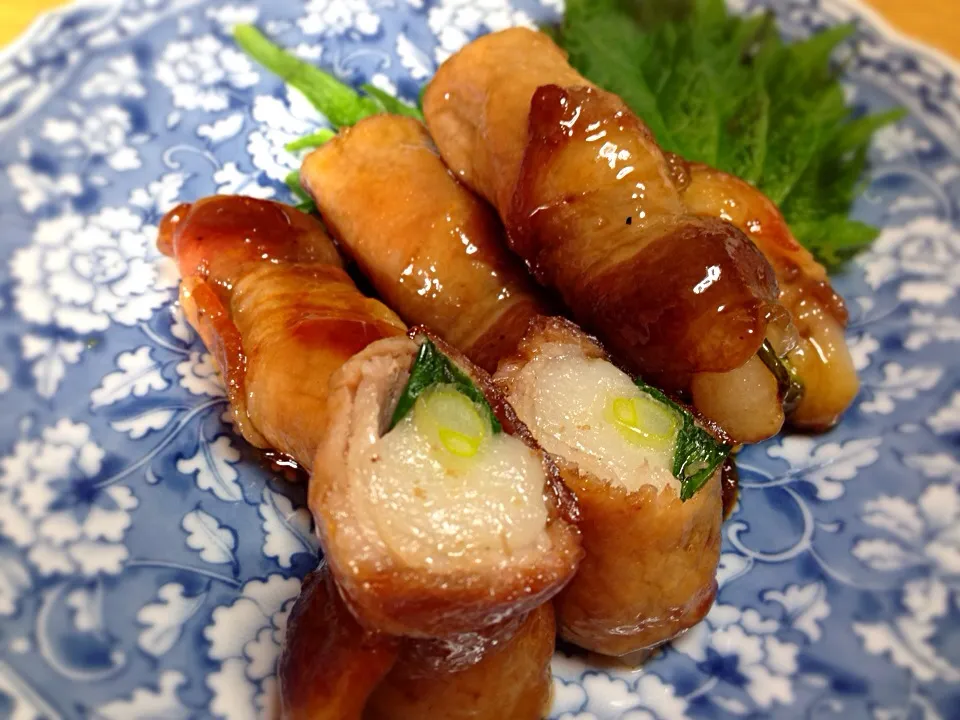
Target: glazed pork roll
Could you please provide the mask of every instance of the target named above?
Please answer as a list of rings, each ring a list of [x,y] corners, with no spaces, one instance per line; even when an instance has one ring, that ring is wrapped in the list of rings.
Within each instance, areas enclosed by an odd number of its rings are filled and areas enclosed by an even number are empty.
[[[364,717],[370,720],[421,720],[425,718],[448,720],[537,720],[548,716],[552,697],[552,678],[550,663],[555,648],[556,624],[552,605],[546,602],[524,616],[502,622],[478,632],[431,640],[405,641],[399,657],[392,670],[370,698]]]
[[[284,647],[278,663],[282,719],[287,720],[419,720],[430,718],[441,720],[538,720],[548,713],[551,687],[550,660],[553,654],[555,629],[551,604],[544,604],[527,614],[501,622],[480,631],[427,640],[402,639],[367,630],[358,623],[344,603],[326,565],[305,578],[302,591],[288,618]]]
[[[804,388],[789,417],[790,423],[801,429],[819,431],[832,427],[853,401],[859,389],[859,381],[844,335],[848,315],[842,298],[833,290],[824,267],[803,247],[797,242],[775,204],[754,187],[736,177],[701,164],[693,164],[681,170],[685,176],[681,178],[684,200],[692,212],[711,217],[721,217],[743,230],[765,255],[776,272],[780,291],[780,303],[789,312],[795,332],[775,338],[777,350]]]
[[[235,425],[246,440],[256,447],[277,449],[309,470],[325,428],[329,377],[350,357],[376,339],[403,334],[407,330],[398,317],[380,302],[361,295],[343,268],[337,252],[319,221],[284,204],[244,197],[215,196],[171,209],[161,224],[158,247],[176,260],[181,276],[180,301],[187,318],[213,356],[225,384]]]
[[[320,567],[306,577],[286,623],[285,637],[277,667],[280,688],[281,717],[285,720],[359,720],[371,694],[391,670],[400,653],[400,639],[362,628],[344,604],[327,565],[322,561]]]
[[[411,118],[392,115],[374,115],[341,132],[339,136],[308,156],[301,170],[302,185],[312,194],[330,230],[391,307],[410,323],[441,330],[444,338],[486,371],[494,372],[499,358],[516,347],[531,317],[546,310],[525,269],[500,241],[489,242],[489,238],[503,238],[502,225],[488,207],[451,178],[422,124]]]
[[[557,288],[567,305],[589,327],[595,328],[612,350],[646,377],[663,377],[670,386],[678,387],[677,379],[696,373],[734,371],[756,354],[764,337],[769,316],[776,306],[776,281],[768,263],[743,233],[721,220],[688,214],[673,183],[665,157],[642,124],[616,96],[593,88],[566,89],[553,85],[538,89],[531,102],[530,139],[521,169],[508,224],[512,247],[529,263],[535,275],[548,286]]]
[[[638,382],[612,364],[600,346],[572,323],[558,318],[538,318],[515,353],[502,362],[495,380],[545,449],[556,457],[562,476],[578,498],[585,555],[574,581],[556,598],[555,607],[563,638],[601,654],[620,656],[651,649],[701,621],[714,602],[721,538],[722,506],[719,464],[726,452],[716,450],[711,436],[683,409],[666,401],[658,390]]]
[[[427,125],[445,161],[459,179],[493,205],[506,218],[512,205],[522,162],[527,149],[531,100],[537,88],[550,84],[565,87],[593,87],[592,83],[577,72],[567,61],[566,54],[545,34],[525,28],[512,28],[477,38],[441,65],[423,95],[423,109]]]
[[[308,499],[326,555],[347,604],[363,626],[393,635],[433,637],[471,631],[529,611],[551,598],[571,579],[582,554],[574,498],[562,484],[553,461],[542,452],[485,373],[449,347],[417,330],[409,336],[379,340],[352,358],[331,378],[328,429],[317,453]]]
[[[588,500],[581,522],[588,554],[557,606],[560,632],[567,639],[598,652],[620,655],[660,644],[699,621],[711,605],[720,538],[721,505],[717,467],[728,449],[683,410],[615,366],[592,338],[568,321],[534,314],[543,305],[530,285],[515,280],[508,288],[516,310],[482,319],[482,335],[498,339],[491,347],[478,349],[459,332],[462,307],[491,307],[504,292],[505,278],[517,278],[516,260],[505,248],[501,227],[490,218],[491,211],[451,175],[438,156],[422,124],[405,117],[380,114],[343,131],[306,159],[300,175],[343,251],[355,259],[377,289],[409,322],[431,322],[433,330],[468,354],[479,353],[501,367],[494,378],[538,443],[554,456],[565,482]],[[408,277],[424,277],[443,269],[442,281],[431,287],[428,303],[421,293],[426,284],[405,282]]]
[[[540,282],[555,289],[582,325],[597,333],[615,356],[649,380],[678,391],[688,391],[695,373],[711,373],[705,385],[721,385],[729,398],[746,392],[755,402],[741,414],[711,415],[738,442],[753,442],[777,433],[783,421],[777,385],[758,361],[748,365],[764,341],[770,319],[778,314],[776,279],[768,262],[740,230],[720,220],[691,213],[685,206],[666,157],[646,127],[619,98],[592,86],[570,67],[563,52],[546,36],[520,27],[478,38],[441,66],[424,95],[424,110],[430,131],[442,155],[457,177],[493,203],[506,224],[511,247],[522,257]]]
[[[530,670],[529,682],[489,702],[487,717],[540,717],[547,694],[546,669],[553,645],[553,611],[542,606],[572,577],[581,556],[575,499],[560,481],[555,464],[537,445],[484,373],[453,350],[417,331],[405,336],[402,322],[380,303],[362,296],[344,271],[319,222],[291,208],[254,199],[216,197],[177,207],[164,221],[158,246],[176,259],[182,276],[181,299],[187,316],[214,355],[230,391],[231,406],[244,435],[259,446],[280,449],[313,471],[308,498],[332,573],[308,583],[292,622],[286,669],[291,705],[327,717],[419,717],[418,712],[460,704],[491,678]],[[319,636],[324,679],[318,683],[317,666],[304,659],[302,641],[313,642],[318,625],[328,634]],[[381,682],[389,698],[364,711],[365,699]],[[401,642],[392,635],[420,636],[420,642]],[[318,696],[325,700],[319,711],[310,704]],[[388,678],[398,657],[397,681]],[[333,584],[333,575],[341,577],[342,591]]]

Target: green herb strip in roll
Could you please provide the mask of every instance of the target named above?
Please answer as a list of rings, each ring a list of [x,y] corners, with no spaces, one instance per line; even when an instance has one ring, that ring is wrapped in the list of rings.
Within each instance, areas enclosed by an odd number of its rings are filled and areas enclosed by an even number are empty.
[[[674,449],[672,473],[681,483],[681,499],[686,500],[693,496],[713,474],[730,453],[731,446],[719,441],[703,428],[697,425],[692,414],[665,395],[662,391],[637,379],[636,384],[645,393],[665,407],[672,409],[681,419],[681,427],[677,435]]]
[[[400,420],[408,414],[424,391],[437,385],[449,385],[479,407],[493,434],[501,433],[501,427],[487,401],[475,384],[444,355],[438,349],[434,343],[426,339],[421,346],[411,371],[410,377],[397,404],[390,426],[395,427]]]
[[[533,411],[528,423],[540,431],[536,433],[547,450],[563,456],[576,457],[578,463],[601,478],[622,485],[629,491],[638,490],[632,483],[654,484],[661,488],[673,485],[682,500],[688,500],[712,476],[731,449],[697,424],[691,413],[673,401],[661,391],[639,380],[634,380],[606,360],[571,354],[552,355],[546,351],[531,361],[521,372],[525,377],[526,399],[518,404]],[[637,473],[636,468],[646,468],[647,473]]]
[[[424,638],[475,632],[480,627],[528,612],[554,596],[572,576],[582,555],[575,500],[562,484],[555,463],[539,449],[489,377],[453,349],[415,329],[407,336],[373,344],[347,361],[331,379],[327,433],[317,455],[308,495],[326,557],[353,614],[366,626],[387,634]],[[401,398],[408,410],[394,415]]]

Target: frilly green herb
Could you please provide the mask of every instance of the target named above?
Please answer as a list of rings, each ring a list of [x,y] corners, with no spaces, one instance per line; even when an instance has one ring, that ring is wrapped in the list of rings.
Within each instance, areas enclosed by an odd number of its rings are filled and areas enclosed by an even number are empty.
[[[855,30],[851,25],[836,26],[799,43],[782,41],[771,15],[737,16],[728,11],[723,0],[568,0],[564,22],[554,33],[575,67],[597,84],[620,95],[649,126],[663,148],[689,160],[703,162],[749,181],[777,203],[798,240],[833,270],[871,242],[878,230],[847,217],[859,190],[871,136],[879,128],[902,117],[901,109],[857,118],[847,104],[831,55]]]

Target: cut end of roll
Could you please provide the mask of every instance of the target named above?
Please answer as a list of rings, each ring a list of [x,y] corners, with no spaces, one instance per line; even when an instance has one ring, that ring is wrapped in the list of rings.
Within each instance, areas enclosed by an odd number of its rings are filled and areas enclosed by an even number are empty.
[[[710,608],[716,591],[715,574],[719,554],[722,511],[719,467],[685,501],[670,461],[676,451],[668,411],[683,413],[687,433],[695,416],[669,401],[653,408],[649,399],[664,397],[643,383],[632,384],[630,377],[611,363],[599,343],[566,319],[541,317],[532,322],[516,354],[502,362],[494,379],[544,448],[555,454],[565,481],[576,493],[581,512],[580,526],[586,553],[575,578],[554,601],[561,637],[586,649],[606,655],[621,656],[654,648],[699,622]],[[696,418],[696,426],[722,443],[715,430]]]
[[[674,444],[680,427],[680,418],[642,391],[630,376],[614,365],[596,342],[567,320],[554,318],[539,318],[532,323],[517,353],[502,363],[495,378],[511,404],[545,450],[599,479],[631,493],[647,486],[657,492],[668,491],[679,497],[681,484],[672,474]]]
[[[529,610],[556,593],[571,576],[580,557],[579,535],[574,524],[575,505],[561,483],[555,466],[538,447],[483,373],[436,339],[431,339],[480,394],[478,400],[460,392],[456,384],[439,383],[422,390],[402,417],[397,417],[398,402],[410,399],[411,373],[427,334],[414,330],[410,336],[378,341],[346,363],[331,381],[328,437],[317,453],[310,502],[328,559],[350,607],[364,625],[390,634],[427,637],[475,629]]]

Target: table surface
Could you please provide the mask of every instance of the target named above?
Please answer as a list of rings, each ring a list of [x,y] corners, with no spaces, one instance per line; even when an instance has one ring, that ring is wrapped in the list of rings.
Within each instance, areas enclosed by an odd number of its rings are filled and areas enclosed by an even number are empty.
[[[957,18],[960,0],[863,0],[872,6],[895,27],[916,39],[938,48],[956,58],[960,58],[960,23]],[[0,0],[0,45],[4,45],[21,33],[36,16],[46,10],[64,4],[64,0]]]

